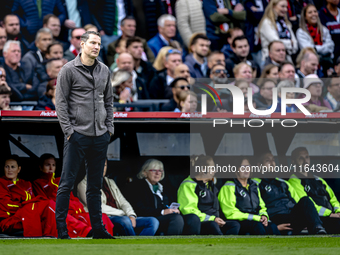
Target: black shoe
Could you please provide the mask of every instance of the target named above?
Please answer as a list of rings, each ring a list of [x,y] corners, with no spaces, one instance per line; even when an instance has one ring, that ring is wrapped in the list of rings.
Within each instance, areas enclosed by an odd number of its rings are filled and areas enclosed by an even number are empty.
[[[63,228],[58,228],[58,239],[71,239],[69,235],[68,236],[68,231],[66,227],[61,227]]]
[[[324,227],[320,226],[316,226],[315,229],[314,233],[316,234],[314,235],[326,235],[327,233]]]
[[[107,232],[107,231],[104,227],[100,229],[93,230],[93,239],[117,239],[115,238],[111,235],[111,234]]]

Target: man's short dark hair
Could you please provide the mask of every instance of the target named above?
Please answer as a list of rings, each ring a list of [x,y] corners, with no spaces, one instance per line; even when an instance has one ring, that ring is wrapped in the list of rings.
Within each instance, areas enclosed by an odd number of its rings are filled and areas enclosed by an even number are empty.
[[[247,37],[244,35],[240,36],[235,37],[233,41],[232,42],[232,47],[235,48],[236,46],[236,41],[247,40],[248,44],[249,44]]]
[[[7,86],[0,86],[0,95],[12,95],[11,89],[10,91],[7,87]]]
[[[6,21],[7,17],[13,16],[11,17],[17,17],[19,20],[19,17],[17,15],[13,14],[9,14],[5,15],[5,17],[3,19],[3,23],[6,24]],[[20,25],[20,22],[19,23]]]
[[[143,42],[141,38],[137,36],[133,37],[132,37],[128,39],[127,38],[126,44],[126,48],[127,48],[132,44],[136,42],[144,44],[143,43]]]
[[[124,26],[125,21],[128,20],[132,20],[136,21],[136,19],[132,16],[131,15],[129,16],[124,17],[121,21],[121,26]]]
[[[273,44],[278,43],[282,43],[280,44],[284,45],[283,42],[282,42],[278,40],[273,40],[275,41],[270,42],[268,46],[268,51],[270,51],[273,45]]]
[[[340,77],[337,73],[333,73],[332,75],[328,77],[329,78],[324,80],[326,80],[325,84],[327,88],[331,86],[331,83],[333,78],[339,78]]]
[[[86,43],[89,38],[90,34],[97,35],[99,37],[101,37],[99,32],[91,31],[86,31],[81,37],[81,41]],[[74,31],[73,29],[72,33]]]
[[[282,62],[278,69],[278,70],[280,73],[285,65],[290,65],[294,67],[295,70],[295,67],[293,63],[288,61],[283,61],[285,62]]]
[[[50,54],[51,48],[56,45],[60,45],[63,49],[63,45],[59,42],[57,41],[53,41],[47,48],[47,51],[45,51],[49,54]]]
[[[53,158],[55,161],[56,159],[54,155],[49,153],[44,153],[46,154],[42,154],[39,159],[39,166],[42,167],[43,167],[45,160]]]
[[[196,35],[191,38],[190,46],[195,45],[199,39],[203,39],[204,40],[210,41],[210,40],[205,34],[201,33],[197,33]]]
[[[231,38],[233,33],[235,32],[233,31],[241,30],[242,30],[242,29],[238,27],[236,27],[228,29],[225,35],[226,37],[226,39]]]
[[[189,83],[187,79],[183,77],[178,77],[176,78],[171,82],[170,87],[172,87],[172,88],[176,86],[177,82],[182,80],[188,82]]]
[[[44,16],[43,19],[43,25],[47,25],[49,21],[50,18],[54,18],[58,19],[58,17],[56,15],[52,14],[48,14]]]
[[[220,66],[224,68],[225,70],[226,68],[225,67],[222,63],[218,63],[214,65],[213,65],[210,70],[211,70],[211,73],[213,71],[215,67]]]
[[[305,147],[298,147],[294,149],[291,154],[291,158],[292,162],[296,160],[298,157],[300,152],[304,151],[308,152],[307,148]]]

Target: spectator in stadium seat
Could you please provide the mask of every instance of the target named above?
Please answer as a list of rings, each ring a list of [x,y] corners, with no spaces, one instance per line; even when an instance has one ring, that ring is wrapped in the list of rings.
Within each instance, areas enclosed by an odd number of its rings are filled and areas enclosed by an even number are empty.
[[[41,83],[45,82],[49,79],[48,78],[47,74],[43,65],[44,60],[46,60],[45,55],[47,51],[48,46],[52,43],[53,36],[50,29],[46,28],[42,28],[36,33],[35,44],[37,50],[35,51],[32,50],[25,54],[22,59],[22,63],[25,64],[25,65],[29,72],[36,72],[38,78]]]
[[[319,57],[314,53],[308,50],[306,47],[303,55],[303,51],[301,51],[301,60],[299,69],[296,70],[296,74],[297,74],[296,78],[303,78],[311,74],[316,74],[318,70],[319,66]],[[302,87],[302,84],[300,84],[300,87]]]
[[[196,112],[197,108],[197,94],[192,91],[181,91],[178,97],[178,101],[179,101],[177,108],[173,111],[176,112],[180,112],[191,113]]]
[[[295,54],[298,50],[298,44],[295,36],[290,22],[287,16],[288,8],[286,0],[271,0],[265,10],[262,20],[259,25],[259,31],[262,47],[262,61],[266,61],[265,60],[269,54],[268,50],[268,46],[270,42],[277,40],[281,41],[284,45],[286,49],[287,53],[287,60],[291,61],[291,55]]]
[[[307,47],[311,47],[315,49],[317,53],[320,57],[320,64],[325,71],[332,67],[334,54],[334,43],[328,29],[321,24],[319,17],[318,12],[315,6],[310,4],[303,8],[301,13],[300,24],[300,28],[296,31],[296,36],[301,50]]]
[[[32,188],[32,184],[28,181],[17,178],[21,170],[21,165],[19,161],[19,157],[16,155],[11,155],[5,160],[4,169],[5,175],[0,178],[0,194],[1,198],[0,215],[1,220],[0,224],[0,228],[3,233],[11,234],[12,233],[23,230],[24,237],[52,236],[57,237],[57,232],[55,214],[51,207],[52,203],[51,201],[40,196],[34,196]]]
[[[1,27],[0,28],[0,65],[3,61],[3,49],[4,45],[7,40],[7,34],[5,28]]]
[[[333,74],[332,76],[327,79],[327,84],[326,82],[327,87],[327,91],[328,91],[325,97],[325,99],[331,106],[332,110],[336,109],[340,109],[340,78],[337,74]]]
[[[333,41],[335,43],[334,54],[334,59],[337,59],[340,55],[340,44],[338,43],[340,40],[340,10],[338,6],[339,4],[339,0],[326,0],[325,2],[327,3],[325,7],[321,8],[319,11],[319,17],[321,22],[329,31]]]
[[[10,105],[9,107],[10,102],[10,98],[11,94],[12,94],[11,89],[8,85],[6,81],[6,73],[3,67],[0,66],[0,110],[10,110]]]
[[[158,72],[151,82],[149,90],[150,96],[151,98],[158,99],[170,99],[173,97],[172,92],[172,90],[170,86],[171,83],[175,78],[174,72],[176,67],[177,66],[182,63],[181,53],[179,50],[173,49],[169,49],[165,57],[164,63],[165,69],[162,70]]]
[[[251,167],[250,160],[245,157],[235,160],[236,164],[233,164],[238,168],[238,173],[236,173],[236,178],[226,182],[222,187],[219,193],[218,198],[223,213],[226,219],[235,221],[240,224],[239,234],[264,235],[281,235],[276,225],[269,221],[269,218],[265,204],[261,197],[260,191],[257,183],[250,179],[250,173],[249,168]]]
[[[277,66],[273,64],[269,64],[265,66],[262,71],[259,80],[267,78],[273,79],[277,84],[277,82],[279,78],[279,66]]]
[[[170,49],[176,49],[173,47],[169,46],[165,46],[161,48],[153,64],[153,66],[156,70],[157,71],[163,71],[165,68],[164,62],[165,64],[165,58],[167,54]]]
[[[237,27],[233,28],[229,28],[225,35],[227,43],[222,47],[221,51],[224,55],[226,59],[229,58],[230,54],[234,53],[231,47],[233,41],[236,37],[243,36],[244,34],[243,30],[241,28]]]
[[[259,85],[260,90],[258,93],[254,94],[253,100],[255,101],[256,105],[256,109],[266,109],[271,108],[273,101],[273,88],[277,87],[276,86],[275,81],[274,81],[270,79],[263,79]]]
[[[25,36],[28,41],[31,42],[34,40],[35,35],[39,29],[43,27],[43,17],[48,14],[55,14],[59,19],[62,25],[66,19],[66,11],[63,5],[62,0],[46,0],[37,2],[32,0],[15,0],[12,9],[12,13],[16,14],[19,17],[21,29]]]
[[[189,83],[192,84],[191,82],[191,78],[189,70],[189,67],[187,65],[183,64],[180,64],[175,68],[174,73],[175,78],[182,77],[183,77],[188,80]]]
[[[335,62],[334,69],[335,73],[340,76],[340,57],[338,57]]]
[[[107,58],[108,64],[110,67],[115,60],[116,50],[118,46],[118,42],[119,44],[123,38],[125,41],[130,38],[135,36],[136,26],[136,21],[134,17],[130,16],[124,18],[121,22],[120,29],[121,27],[122,34],[119,38],[108,45],[108,49]],[[148,61],[152,63],[154,62],[155,58],[154,54],[153,53],[147,44],[146,40],[141,38],[143,45],[143,53],[142,58],[144,61]]]
[[[62,63],[65,64],[68,62],[67,60],[63,58],[64,53],[63,50],[63,45],[56,41],[54,41],[47,47],[47,51],[46,52],[45,57],[47,60],[52,59],[60,59],[64,62]]]
[[[7,40],[10,40],[19,41],[21,46],[22,56],[24,56],[29,50],[29,43],[24,37],[21,31],[20,26],[20,22],[18,16],[13,14],[9,14],[4,17],[3,22],[4,27],[6,31],[7,36]]]
[[[61,26],[59,18],[56,15],[52,14],[47,14],[43,19],[43,28],[49,28],[51,31],[53,36],[53,40],[58,42],[63,45],[63,50],[66,51],[69,47],[69,42],[62,41],[58,39],[61,31]]]
[[[146,88],[150,89],[150,84],[153,78],[157,75],[156,70],[155,70],[150,62],[142,60],[143,47],[143,43],[140,37],[132,37],[128,39],[126,43],[126,47],[127,53],[130,53],[133,58],[134,62],[134,69],[136,72],[138,76],[144,83]]]
[[[34,71],[29,71],[30,69],[26,68],[25,64],[20,62],[21,60],[21,55],[20,42],[10,40],[6,42],[3,53],[5,60],[4,67],[7,76],[6,80],[8,84],[12,90],[12,95],[11,100],[14,101],[24,101],[22,100],[34,101],[38,100],[45,90],[46,84],[40,83]]]
[[[71,35],[70,45],[69,49],[64,52],[64,58],[69,61],[73,60],[79,53],[81,48],[80,44],[81,42],[81,35],[85,33],[86,32],[84,28],[76,28],[72,30]]]
[[[133,57],[128,53],[121,53],[117,60],[117,69],[113,71],[122,70],[124,70],[129,72],[132,73],[132,91],[138,91],[138,95],[139,93],[141,95],[140,99],[149,99],[149,94],[146,86],[144,81],[139,77],[134,69],[134,64]]]
[[[189,44],[191,36],[196,33],[205,33],[206,29],[204,16],[202,8],[202,1],[198,0],[182,0],[180,1],[176,1],[176,7],[177,27],[186,47],[189,47]]]
[[[332,109],[332,108],[328,101],[323,98],[322,97],[322,88],[324,84],[322,80],[315,74],[311,74],[306,76],[303,80],[303,82],[304,88],[309,90],[311,94],[311,98],[308,102],[303,104],[303,105],[307,106],[312,105],[316,105],[311,107],[314,109],[313,112],[318,112],[321,110],[325,110]],[[305,95],[301,95],[302,98]]]
[[[340,204],[333,191],[326,181],[318,176],[314,175],[302,170],[302,172],[299,171],[290,177],[289,182],[296,191],[300,198],[307,196],[312,200],[323,224],[327,232],[331,234],[340,234]],[[298,147],[291,152],[292,164],[293,164],[304,169],[306,164],[308,168],[311,164],[311,160],[307,148],[303,147]]]
[[[275,64],[273,65],[280,66],[285,60],[286,62],[286,49],[284,43],[276,40],[269,43],[268,48],[269,55],[268,56],[265,60],[264,66],[266,66],[270,64]]]
[[[183,215],[194,214],[198,216],[200,220],[199,226],[201,235],[237,235],[239,231],[240,227],[239,223],[232,221],[224,221],[219,215],[219,202],[217,198],[218,194],[218,190],[214,184],[214,173],[208,170],[205,172],[197,172],[193,178],[187,177],[181,184],[177,192],[178,202],[180,205],[179,209]],[[207,168],[210,166],[215,166],[213,159],[209,156],[202,156],[195,157],[195,164],[193,167]]]
[[[116,69],[117,67],[117,60],[120,54],[126,52],[126,45],[127,39],[120,38],[116,44],[115,52],[116,52],[114,56],[114,62],[111,64],[110,69],[112,71]]]
[[[235,79],[244,79],[248,82],[250,87],[252,88],[253,94],[259,92],[259,87],[253,83],[252,82],[254,77],[253,76],[253,71],[252,67],[245,62],[241,62],[233,68],[233,71]]]
[[[137,176],[140,180],[131,183],[127,191],[127,199],[129,200],[137,214],[142,217],[149,216],[156,217],[159,222],[159,228],[157,233],[164,233],[164,235],[179,235],[183,234],[192,235],[199,235],[199,219],[195,214],[190,214],[182,216],[178,209],[168,209],[172,202],[176,202],[168,196],[166,187],[159,182],[165,177],[164,166],[161,161],[154,159],[148,159],[143,165]]]
[[[147,42],[155,57],[156,57],[160,49],[165,46],[173,46],[173,42],[172,38],[175,37],[176,33],[176,18],[171,15],[167,14],[163,14],[157,21],[158,29],[158,34],[156,35],[151,39]]]
[[[252,68],[257,70],[257,77],[259,77],[261,72],[260,68],[257,64],[253,59],[250,53],[250,50],[248,40],[245,36],[238,36],[240,37],[235,37],[232,43],[232,47],[233,53],[229,55],[229,58],[225,60],[227,70],[230,75],[231,79],[232,78],[234,77],[233,68],[238,64],[242,62],[247,62]]]
[[[221,1],[213,0],[207,0],[203,2],[203,10],[205,17],[206,21],[206,25],[207,35],[212,43],[211,50],[220,50],[224,44],[224,40],[225,34],[229,28],[240,27],[241,23],[243,23],[246,18],[246,12],[243,6],[240,1],[235,1],[225,0]]]
[[[300,198],[296,191],[289,182],[279,178],[275,178],[275,174],[270,167],[274,168],[276,165],[274,157],[271,152],[265,152],[259,157],[258,164],[267,167],[270,171],[265,178],[261,179],[255,178],[253,180],[258,183],[263,201],[265,202],[268,214],[271,221],[277,225],[279,230],[284,232],[292,230],[293,234],[299,234],[306,226],[309,234],[326,234],[326,233],[319,216],[311,200],[307,197]]]
[[[295,83],[295,68],[294,64],[288,61],[284,61],[279,67],[279,76],[280,80],[289,80]]]
[[[159,224],[158,220],[153,217],[138,217],[130,203],[126,199],[123,195],[113,179],[106,177],[107,169],[107,165],[108,163],[106,159],[104,168],[103,177],[103,186],[101,191],[102,209],[102,213],[108,215],[111,221],[115,226],[115,228],[120,228],[116,226],[118,225],[123,228],[118,232],[119,235],[128,236],[134,236],[137,234],[141,236],[154,236],[158,228]],[[86,190],[87,186],[87,180],[86,175],[83,180],[78,184],[77,191],[78,196],[80,200],[84,205],[87,210]]]
[[[170,112],[174,111],[177,107],[179,102],[179,99],[178,98],[181,91],[186,91],[190,90],[190,85],[188,81],[183,77],[179,77],[174,79],[170,86],[172,90],[172,95],[173,95],[169,102],[162,105],[161,107],[161,111],[166,111]]]
[[[292,81],[288,80],[282,80],[284,81],[280,81],[277,86],[278,100],[277,106],[275,112],[281,112],[281,92],[282,88],[295,87],[294,83]],[[286,113],[294,113],[298,111],[298,109],[296,105],[294,104],[287,104],[286,107]],[[291,92],[287,93],[286,94],[286,98],[289,99],[294,99],[295,97],[295,93]]]
[[[217,64],[221,64],[225,65],[225,58],[224,54],[220,51],[214,51],[210,53],[207,59],[207,63],[209,70],[215,65]]]
[[[209,84],[214,88],[215,88],[215,84],[226,84],[228,80],[228,73],[223,64],[221,63],[222,64],[217,64],[213,66],[212,67],[210,74],[211,83]],[[227,94],[229,95],[230,94],[229,90],[225,89],[217,89],[217,93],[221,96],[222,93],[223,95],[222,91]]]
[[[196,78],[203,78],[207,77],[208,68],[207,61],[207,57],[209,54],[210,45],[210,41],[208,37],[204,34],[203,34],[197,33],[199,34],[195,34],[191,37],[189,51],[190,54],[186,56],[185,63],[189,68],[191,76],[191,77]]]

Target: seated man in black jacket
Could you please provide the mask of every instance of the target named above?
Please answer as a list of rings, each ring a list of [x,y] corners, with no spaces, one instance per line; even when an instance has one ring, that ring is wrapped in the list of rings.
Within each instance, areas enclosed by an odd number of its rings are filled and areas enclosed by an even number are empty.
[[[159,227],[157,233],[163,233],[166,235],[179,235],[183,234],[192,235],[198,235],[200,232],[200,219],[194,214],[189,214],[182,216],[177,208],[171,208],[171,204],[176,201],[170,199],[166,192],[166,188],[160,182],[165,176],[163,163],[161,161],[154,159],[148,159],[143,165],[137,176],[140,180],[131,183],[126,192],[126,199],[130,202],[136,213],[138,215],[142,217],[156,217],[159,222]]]
[[[173,97],[169,100],[171,101],[161,106],[161,111],[168,111],[170,112],[175,110],[178,106],[179,101],[178,97],[180,92],[184,90],[190,90],[190,85],[186,78],[180,77],[179,77],[175,79],[174,80],[170,85],[172,92]]]
[[[296,191],[289,182],[279,178],[275,178],[275,174],[272,171],[265,176],[271,178],[258,179],[254,179],[257,183],[258,181],[262,199],[265,203],[269,217],[275,225],[286,224],[286,230],[292,230],[294,234],[298,234],[306,227],[307,227],[309,234],[326,234],[326,233],[319,216],[311,200],[307,197],[300,198]],[[275,168],[276,165],[274,157],[271,152],[266,152],[260,156],[258,166],[265,167],[269,170]]]

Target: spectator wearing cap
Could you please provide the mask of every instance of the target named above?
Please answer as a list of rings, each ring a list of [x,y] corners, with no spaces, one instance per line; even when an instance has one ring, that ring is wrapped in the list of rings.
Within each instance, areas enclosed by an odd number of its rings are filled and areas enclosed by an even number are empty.
[[[220,50],[223,45],[225,34],[229,28],[240,27],[240,24],[244,22],[246,18],[246,12],[243,6],[240,1],[236,0],[237,1],[223,0],[224,1],[216,0],[204,0],[203,3],[203,10],[205,17],[206,21],[206,25],[207,35],[210,39],[212,43],[212,50]]]
[[[271,108],[273,100],[273,88],[277,87],[276,86],[275,82],[273,80],[269,79],[263,79],[259,85],[260,90],[258,93],[254,94],[253,98],[256,104],[256,109],[266,109]]]
[[[148,45],[152,51],[155,57],[156,57],[160,49],[165,46],[172,46],[173,42],[172,38],[175,37],[176,33],[176,18],[173,16],[169,14],[165,14],[161,16],[160,16],[157,21],[158,29],[158,34],[157,34],[152,38],[148,41]]]
[[[339,109],[340,109],[340,77],[336,74],[333,75],[327,79],[327,91],[328,91],[325,97],[325,99],[330,105],[332,109],[332,110]]]
[[[10,105],[9,107],[10,102],[10,98],[11,94],[12,94],[11,89],[8,85],[6,81],[6,73],[3,67],[0,66],[0,110],[10,110]]]
[[[226,60],[233,52],[233,51],[231,47],[233,41],[236,37],[243,36],[244,34],[243,30],[241,28],[237,27],[233,28],[229,28],[225,35],[225,36],[227,43],[228,44],[224,44],[221,50],[221,51],[225,56]]]
[[[281,100],[282,88],[286,88],[295,87],[295,86],[293,82],[289,80],[283,80],[278,83],[277,87],[278,99],[278,103],[275,112],[281,112]],[[294,113],[298,111],[298,109],[296,105],[294,104],[287,104],[286,107],[286,113]],[[295,97],[295,93],[291,92],[287,92],[289,93],[286,93],[286,98],[289,99],[294,99]]]
[[[232,48],[233,52],[225,62],[226,62],[226,68],[232,79],[234,76],[233,70],[234,66],[242,62],[246,62],[250,65],[251,65],[254,70],[255,68],[257,75],[255,76],[259,77],[261,72],[259,67],[253,59],[250,53],[250,49],[249,45],[248,40],[245,36],[241,36],[234,38],[234,39],[232,43]]]
[[[303,104],[303,105],[308,106],[313,105],[309,108],[314,112],[318,112],[321,110],[333,109],[332,108],[328,101],[323,98],[322,97],[322,93],[323,81],[315,74],[308,74],[303,80],[303,82],[304,88],[309,90],[311,94],[311,98],[308,102]],[[301,94],[300,96],[301,98],[305,95]]]
[[[304,7],[301,13],[300,23],[300,27],[296,33],[297,39],[301,50],[307,47],[311,47],[315,49],[317,53],[320,57],[320,64],[325,71],[332,67],[334,54],[333,54],[335,46],[329,31],[326,27],[321,24],[319,17],[318,12],[316,8],[313,4],[309,4]]]
[[[189,52],[190,54],[186,56],[185,63],[189,68],[191,76],[191,77],[196,78],[203,78],[207,77],[208,68],[207,63],[207,57],[209,53],[210,45],[210,41],[208,37],[204,34],[197,33],[199,34],[194,34],[191,39],[190,42]]]
[[[265,60],[269,54],[268,49],[268,45],[273,41],[278,40],[282,42],[285,46],[287,53],[287,60],[291,61],[291,55],[295,54],[298,50],[298,44],[295,36],[290,22],[287,15],[288,11],[287,0],[271,0],[266,8],[262,19],[258,27],[262,46],[262,61],[266,61]]]
[[[115,59],[116,49],[118,45],[122,40],[122,39],[126,41],[128,39],[135,36],[136,28],[136,22],[135,18],[131,16],[128,16],[121,20],[120,27],[122,34],[119,38],[108,45],[108,50],[107,57],[108,65],[111,66]],[[144,49],[142,57],[143,60],[146,61],[153,63],[155,59],[155,57],[153,53],[150,48],[149,48],[145,39],[141,38],[143,45],[143,49]]]
[[[84,28],[76,28],[72,30],[71,35],[70,45],[69,49],[64,52],[64,58],[68,61],[70,61],[74,59],[80,53],[81,47],[80,45],[81,41],[81,36],[86,32]]]
[[[3,19],[3,25],[5,29],[7,35],[7,39],[10,40],[19,41],[21,46],[22,55],[29,51],[29,43],[24,37],[21,31],[20,22],[18,16],[14,14],[7,14]]]
[[[280,41],[276,40],[269,43],[268,48],[269,55],[268,56],[265,60],[264,66],[266,66],[270,64],[275,64],[273,65],[280,66],[285,60],[286,62],[286,50],[285,45]]]
[[[179,101],[179,95],[181,91],[189,91],[190,89],[190,85],[186,78],[180,77],[174,79],[170,86],[172,88],[172,92],[173,96],[168,103],[165,104],[161,106],[161,111],[165,111],[172,112],[177,108]]]
[[[172,90],[170,86],[171,82],[175,79],[174,73],[176,66],[177,66],[182,63],[181,53],[179,50],[175,49],[169,49],[166,55],[165,56],[164,63],[165,69],[162,70],[158,72],[151,82],[149,91],[150,93],[150,97],[156,99],[171,99],[173,95],[172,94]]]
[[[190,39],[193,34],[198,33],[205,33],[206,29],[205,20],[202,8],[202,1],[198,0],[182,0],[180,1],[176,1],[176,6],[175,4],[176,10],[177,24],[179,32],[183,40],[186,47],[189,47]]]
[[[338,8],[339,0],[326,0],[325,2],[328,4],[319,10],[319,17],[321,22],[329,31],[333,41],[335,43],[334,54],[334,58],[337,59],[340,55],[340,44],[338,43],[340,40],[340,9]]]

